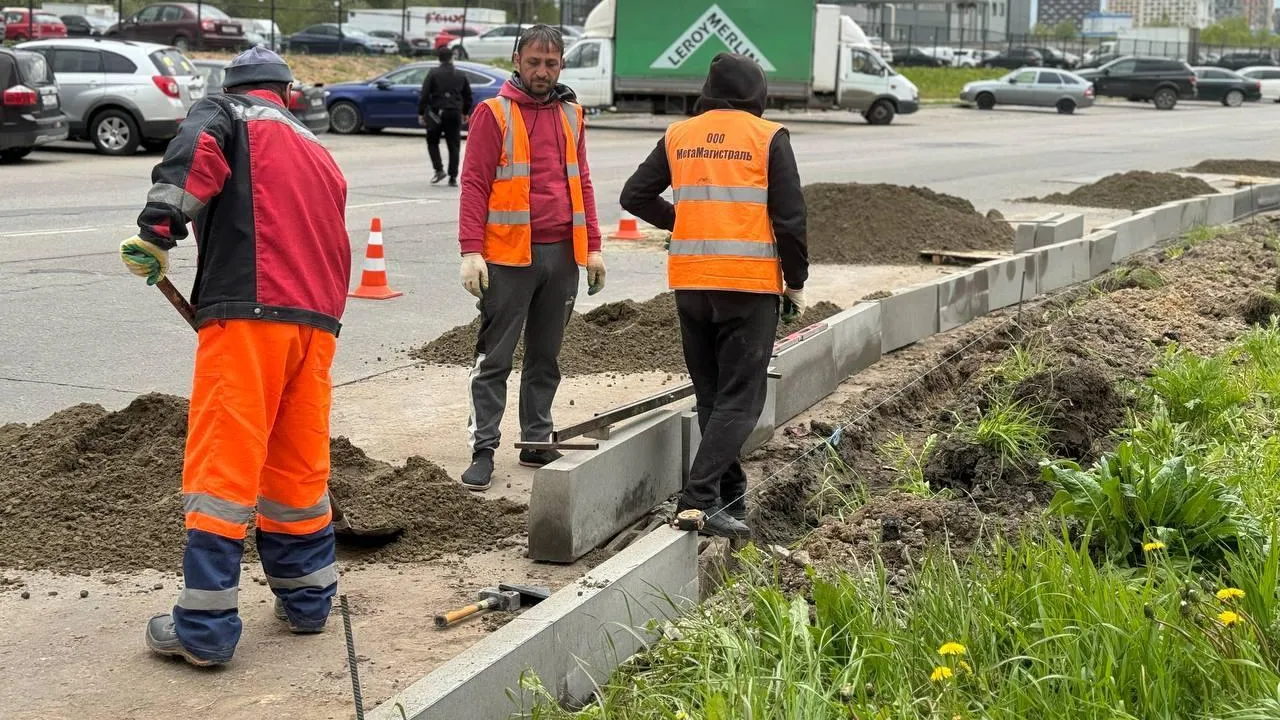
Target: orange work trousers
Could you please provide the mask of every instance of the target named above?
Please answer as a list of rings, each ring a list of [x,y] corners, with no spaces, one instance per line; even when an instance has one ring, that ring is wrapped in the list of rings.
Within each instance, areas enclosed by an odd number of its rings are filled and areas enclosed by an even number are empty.
[[[335,335],[304,325],[260,320],[232,319],[211,322],[200,328],[191,401],[183,480],[186,529],[200,530],[233,540],[243,540],[256,507],[256,525],[264,532],[303,536],[323,530],[332,522],[326,489],[330,472],[329,419],[331,404],[330,370],[336,347]]]

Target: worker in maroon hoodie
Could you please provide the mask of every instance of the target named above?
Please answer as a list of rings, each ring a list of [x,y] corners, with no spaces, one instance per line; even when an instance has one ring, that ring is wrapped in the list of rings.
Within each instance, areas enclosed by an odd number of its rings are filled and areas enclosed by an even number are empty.
[[[477,298],[481,319],[473,368],[469,376],[471,465],[461,476],[465,487],[481,492],[490,486],[514,351],[524,328],[524,348],[519,407],[522,441],[548,441],[552,430],[551,406],[561,378],[557,361],[565,328],[575,304],[581,266],[587,269],[588,295],[604,288],[605,271],[593,192],[586,157],[584,113],[573,92],[558,81],[563,62],[564,42],[559,32],[545,25],[534,25],[521,34],[513,58],[516,70],[497,96],[477,106],[471,117],[462,177],[459,228],[462,285]],[[556,451],[524,449],[519,464],[538,468],[561,457]]]

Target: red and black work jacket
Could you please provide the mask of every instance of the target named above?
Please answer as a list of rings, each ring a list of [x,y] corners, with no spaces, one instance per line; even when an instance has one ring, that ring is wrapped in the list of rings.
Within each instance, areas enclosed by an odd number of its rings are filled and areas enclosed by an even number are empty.
[[[192,299],[199,326],[217,319],[260,319],[309,325],[338,334],[350,276],[351,252],[345,221],[347,184],[334,159],[307,128],[299,123],[272,92],[255,91],[248,94],[211,96],[196,102],[152,176],[154,183],[138,221],[142,238],[168,250],[187,235],[186,223],[194,222],[198,256]]]

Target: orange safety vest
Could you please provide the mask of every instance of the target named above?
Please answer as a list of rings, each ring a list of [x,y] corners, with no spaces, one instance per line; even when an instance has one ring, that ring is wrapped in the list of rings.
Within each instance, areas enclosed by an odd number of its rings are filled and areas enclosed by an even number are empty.
[[[782,126],[739,110],[714,110],[671,125],[666,132],[665,147],[672,178],[676,215],[668,256],[668,278],[671,289],[725,290],[780,295],[784,289],[781,267],[768,210],[768,156],[772,139]]]
[[[488,212],[483,243],[483,256],[488,263],[511,266],[528,266],[532,263],[530,212],[530,141],[519,107],[508,98],[496,97],[485,101],[498,123],[503,135],[503,151],[496,172],[489,199]],[[575,260],[580,267],[586,264],[588,246],[585,209],[577,152],[579,135],[584,121],[583,107],[573,103],[561,102],[562,122],[567,141],[565,159],[572,209],[572,236]]]

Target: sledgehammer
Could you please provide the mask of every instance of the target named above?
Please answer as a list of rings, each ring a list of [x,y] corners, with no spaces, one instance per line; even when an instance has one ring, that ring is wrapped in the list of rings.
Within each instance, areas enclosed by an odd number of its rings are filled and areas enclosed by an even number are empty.
[[[384,546],[399,539],[404,534],[404,528],[391,526],[360,529],[352,526],[330,490],[328,494],[336,543],[351,548],[374,548]],[[155,285],[194,330],[197,330],[194,309],[177,288],[167,278],[163,278]]]

